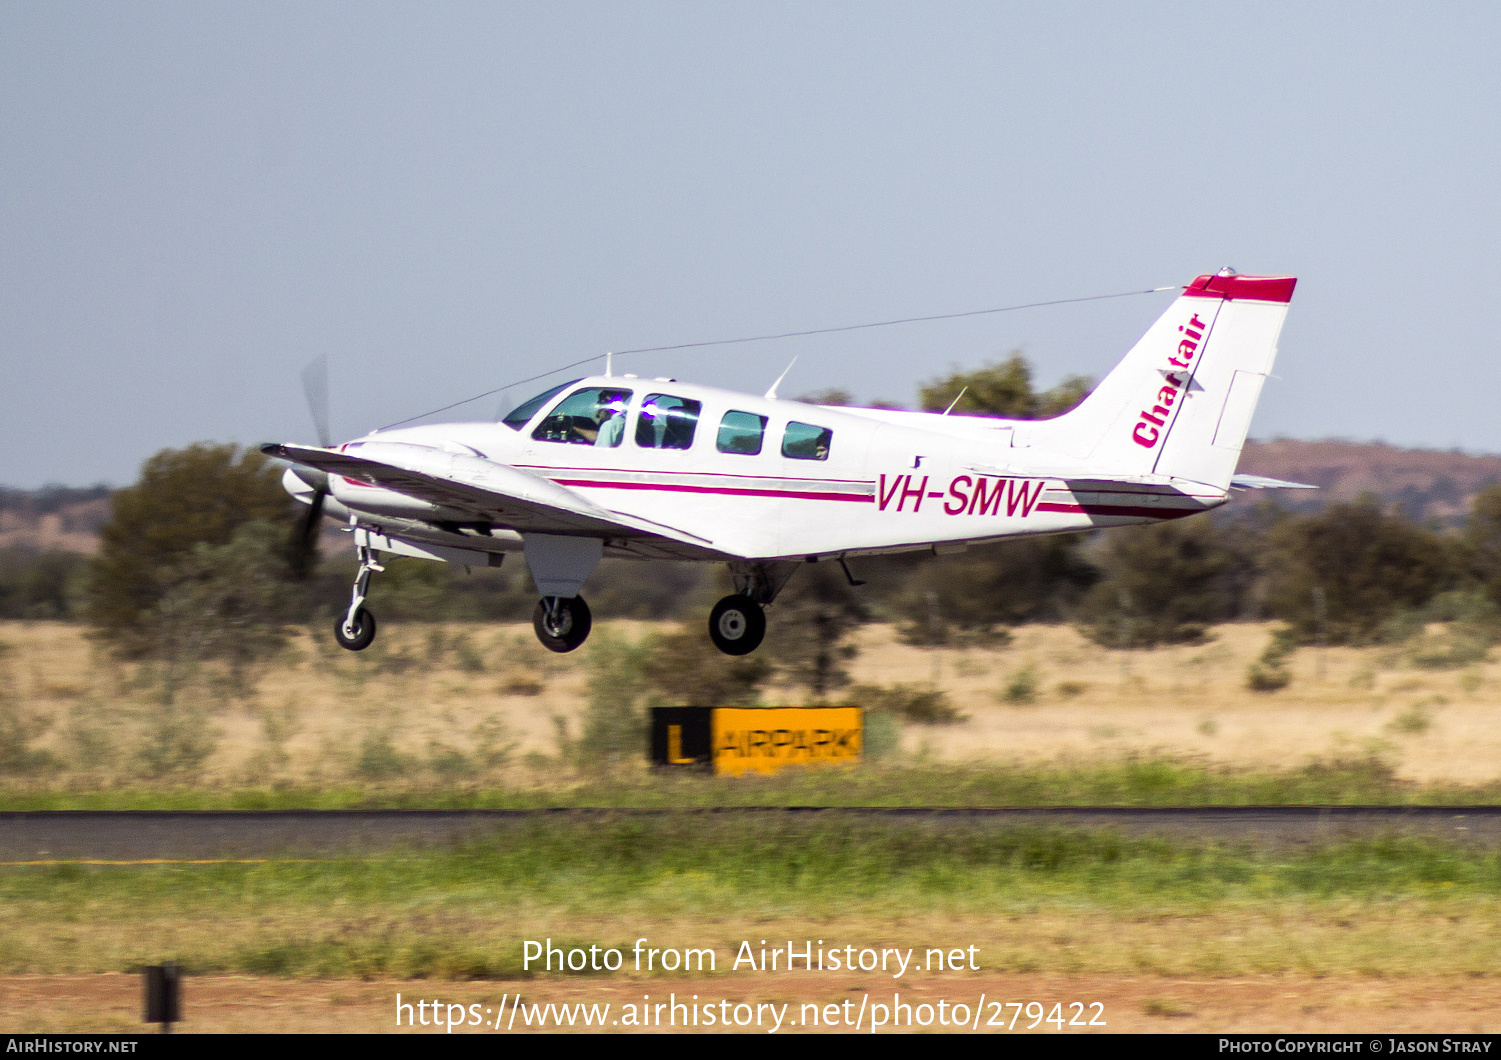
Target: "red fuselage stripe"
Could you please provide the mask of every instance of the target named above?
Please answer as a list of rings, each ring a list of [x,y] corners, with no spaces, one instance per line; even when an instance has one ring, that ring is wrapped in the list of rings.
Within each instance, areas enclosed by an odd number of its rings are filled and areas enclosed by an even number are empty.
[[[595,488],[659,491],[739,496],[774,497],[801,499],[874,503],[874,497],[870,495],[847,493],[704,486],[676,484],[643,483],[558,478],[551,480],[563,486]]]
[[[688,476],[718,478],[753,479],[763,479],[781,481],[797,481],[859,485],[869,485],[868,480],[822,479],[815,478],[799,479],[794,476],[739,474],[718,472],[683,471],[672,469],[661,472],[684,477]],[[558,472],[611,473],[619,469],[599,467],[580,467],[548,465],[515,464],[517,468],[541,473]]]

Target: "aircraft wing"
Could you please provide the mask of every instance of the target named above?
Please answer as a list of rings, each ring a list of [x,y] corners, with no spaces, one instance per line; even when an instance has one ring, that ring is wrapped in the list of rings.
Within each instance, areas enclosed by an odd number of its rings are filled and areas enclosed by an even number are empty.
[[[733,558],[715,549],[712,541],[632,515],[602,508],[579,494],[549,480],[511,466],[475,456],[404,443],[363,443],[355,453],[289,444],[268,443],[259,447],[266,455],[323,471],[361,484],[382,488],[438,506],[445,512],[436,518],[484,522],[523,533],[600,537],[610,539],[642,539],[672,544],[676,553],[704,559]]]

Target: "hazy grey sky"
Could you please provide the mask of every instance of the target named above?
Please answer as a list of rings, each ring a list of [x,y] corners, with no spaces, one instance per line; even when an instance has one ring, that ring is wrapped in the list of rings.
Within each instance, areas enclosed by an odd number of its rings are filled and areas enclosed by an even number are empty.
[[[298,373],[316,355],[330,358],[335,433],[344,437],[605,350],[853,323],[1184,283],[1217,267],[1300,276],[1275,381],[1263,395],[1253,434],[1386,440],[1398,444],[1501,452],[1497,392],[1501,8],[1494,4],[788,3],[24,3],[0,1],[0,484],[129,482],[151,452],[196,441],[312,440]],[[621,361],[616,368],[762,392],[796,354],[783,394],[840,386],[860,397],[912,401],[921,381],[1022,348],[1046,385],[1069,373],[1103,374],[1172,297],[1157,296]],[[493,397],[459,411],[466,419],[494,416]],[[513,389],[517,402],[546,383]]]

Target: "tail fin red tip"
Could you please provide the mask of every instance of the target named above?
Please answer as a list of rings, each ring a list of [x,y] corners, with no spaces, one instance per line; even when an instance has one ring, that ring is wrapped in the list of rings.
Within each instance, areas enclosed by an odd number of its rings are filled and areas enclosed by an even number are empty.
[[[1267,277],[1215,274],[1200,276],[1184,290],[1185,296],[1222,298],[1228,300],[1250,300],[1286,304],[1290,302],[1297,281],[1295,277]]]

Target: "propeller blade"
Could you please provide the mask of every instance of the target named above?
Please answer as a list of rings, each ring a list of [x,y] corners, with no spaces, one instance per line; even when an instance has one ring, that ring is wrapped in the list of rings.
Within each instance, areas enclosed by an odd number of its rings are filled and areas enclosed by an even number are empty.
[[[295,529],[291,544],[290,566],[293,574],[298,580],[305,580],[310,576],[317,557],[316,545],[321,526],[324,503],[329,491],[325,485],[315,491],[307,510]]]
[[[320,356],[305,367],[302,373],[303,389],[320,445],[325,448],[331,447],[331,433],[329,425],[329,397],[328,364],[326,356]]]

